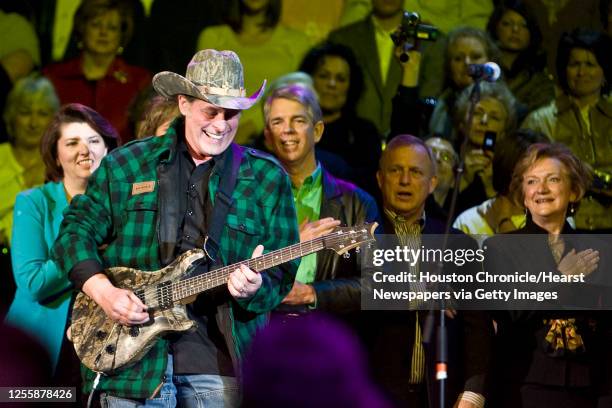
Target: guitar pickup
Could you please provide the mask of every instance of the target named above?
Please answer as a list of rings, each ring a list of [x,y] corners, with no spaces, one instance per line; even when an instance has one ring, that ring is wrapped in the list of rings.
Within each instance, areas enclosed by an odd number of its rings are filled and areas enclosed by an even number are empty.
[[[160,283],[155,286],[156,298],[156,303],[160,309],[166,309],[170,308],[174,305],[171,281],[167,281]]]

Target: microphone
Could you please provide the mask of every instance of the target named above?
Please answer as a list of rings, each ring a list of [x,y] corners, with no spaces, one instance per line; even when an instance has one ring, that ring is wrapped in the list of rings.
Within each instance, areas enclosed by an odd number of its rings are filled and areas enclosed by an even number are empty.
[[[472,77],[475,80],[484,80],[490,82],[494,82],[501,77],[501,69],[496,63],[492,62],[488,62],[484,64],[470,64],[468,67],[468,75]]]

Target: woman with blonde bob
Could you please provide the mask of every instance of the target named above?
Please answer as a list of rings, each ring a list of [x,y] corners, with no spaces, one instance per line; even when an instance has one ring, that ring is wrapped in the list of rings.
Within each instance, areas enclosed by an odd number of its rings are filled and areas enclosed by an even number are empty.
[[[592,169],[577,157],[563,144],[544,144],[540,143],[532,146],[517,164],[514,170],[510,189],[516,202],[524,207],[531,217],[533,223],[552,234],[560,234],[566,225],[566,217],[574,214],[581,200],[592,183]],[[558,195],[550,206],[545,199],[542,203],[537,197],[546,196],[549,190]],[[538,178],[538,171],[550,170],[550,174],[556,175],[552,180]]]
[[[81,51],[77,57],[45,67],[42,73],[53,82],[62,104],[71,103],[79,103],[92,107],[107,119],[118,131],[121,136],[121,142],[125,143],[134,139],[126,112],[139,93],[148,87],[151,81],[151,74],[144,68],[129,64],[121,57],[123,50],[129,43],[132,37],[134,24],[133,11],[128,2],[121,0],[83,0],[79,6],[74,17],[74,34],[79,44]]]
[[[608,396],[609,389],[606,337],[610,331],[607,319],[593,310],[601,307],[603,292],[577,297],[574,292],[590,286],[568,286],[572,293],[559,289],[557,300],[550,300],[537,310],[524,310],[536,307],[522,306],[515,302],[506,310],[497,312],[494,316],[497,325],[496,382],[499,386],[492,407],[532,407],[553,406],[567,408],[597,407],[598,400]],[[610,261],[608,254],[600,250],[603,246],[598,238],[584,235],[571,235],[574,231],[567,220],[574,212],[592,181],[591,169],[563,144],[537,144],[531,145],[515,166],[510,191],[517,204],[525,208],[527,218],[526,226],[507,235],[503,234],[486,240],[483,246],[487,248],[485,270],[497,273],[546,271],[563,278],[583,276],[586,283],[601,284]],[[544,290],[544,285],[530,284],[530,290]],[[574,310],[579,303],[581,311]]]
[[[9,142],[0,144],[0,204],[0,244],[8,247],[10,243],[15,197],[21,191],[42,184],[44,180],[44,166],[38,151],[39,144],[45,130],[60,106],[59,101],[52,83],[47,79],[40,76],[32,75],[18,81],[9,94],[3,116],[7,129]]]

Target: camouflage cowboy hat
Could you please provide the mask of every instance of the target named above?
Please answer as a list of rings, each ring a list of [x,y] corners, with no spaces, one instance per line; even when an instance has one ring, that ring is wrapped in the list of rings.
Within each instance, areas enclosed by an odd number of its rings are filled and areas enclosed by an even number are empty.
[[[168,97],[181,94],[194,97],[224,108],[242,110],[248,109],[257,102],[263,93],[266,83],[265,79],[258,91],[249,97],[246,96],[246,91],[244,87],[243,68],[238,55],[232,51],[219,51],[211,49],[206,49],[197,52],[188,64],[185,77],[169,71],[160,72],[153,77],[152,84],[156,91],[164,97]]]

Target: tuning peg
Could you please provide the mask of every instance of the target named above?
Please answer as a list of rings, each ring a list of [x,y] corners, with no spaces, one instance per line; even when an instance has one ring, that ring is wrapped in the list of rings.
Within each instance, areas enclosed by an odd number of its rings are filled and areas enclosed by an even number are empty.
[[[360,247],[359,246],[355,248],[355,253],[358,254],[360,253]]]
[[[345,259],[349,259],[350,258],[350,254],[349,252],[345,252],[343,255],[343,256]]]

